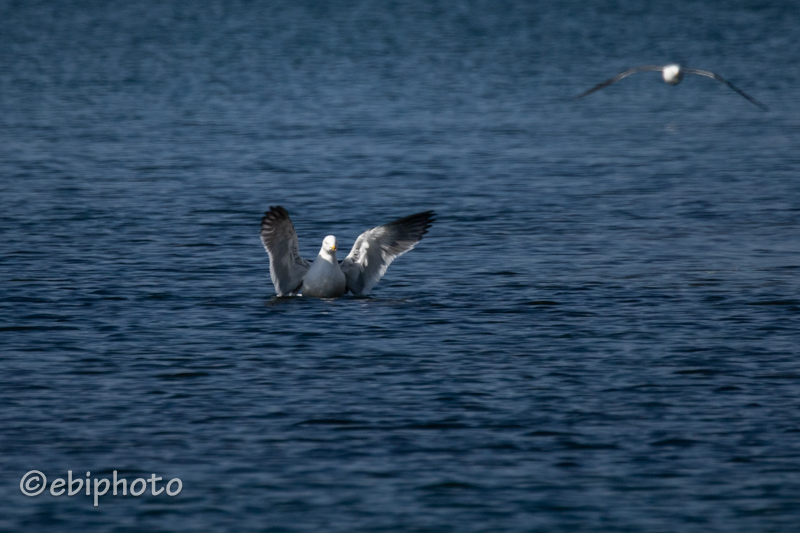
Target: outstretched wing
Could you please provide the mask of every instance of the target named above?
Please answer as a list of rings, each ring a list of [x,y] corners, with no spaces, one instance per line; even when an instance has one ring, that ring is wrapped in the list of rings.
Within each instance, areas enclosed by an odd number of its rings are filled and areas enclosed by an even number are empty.
[[[645,66],[635,67],[619,74],[607,80],[576,96],[575,99],[581,98],[623,79],[635,73],[649,71],[662,71],[664,67],[647,65]]]
[[[750,96],[730,82],[719,75],[713,72],[696,69],[690,69],[688,68],[683,70],[688,73],[699,75],[711,78],[721,82],[725,84],[755,105],[765,111],[768,110],[767,106]]]
[[[368,294],[373,287],[382,277],[394,259],[411,250],[420,241],[434,221],[434,211],[427,211],[402,218],[381,226],[376,227],[362,233],[358,238],[349,254],[341,263],[341,269],[345,275],[348,289],[354,294],[359,296]]]
[[[287,211],[281,206],[271,206],[269,211],[262,217],[260,235],[262,243],[269,255],[270,263],[270,275],[278,296],[288,295],[300,288],[304,277],[309,268],[309,263],[300,255],[297,236]]]

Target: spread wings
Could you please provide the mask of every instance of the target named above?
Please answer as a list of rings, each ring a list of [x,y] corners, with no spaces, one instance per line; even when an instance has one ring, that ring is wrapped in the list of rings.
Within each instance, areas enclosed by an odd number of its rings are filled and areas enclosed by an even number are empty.
[[[649,71],[662,71],[664,67],[647,65],[633,68],[619,74],[607,80],[576,96],[576,99],[584,97],[596,91],[623,79],[635,73]]]
[[[752,103],[763,110],[768,111],[767,106],[750,96],[730,82],[719,75],[713,72],[697,69],[686,68],[685,71],[687,73],[699,75],[714,79],[723,83]]]
[[[304,277],[309,268],[309,263],[300,255],[297,236],[287,211],[281,206],[271,206],[269,211],[262,217],[260,235],[262,243],[269,255],[270,263],[270,275],[278,296],[288,295],[300,288]]]
[[[348,289],[354,294],[359,296],[368,294],[382,277],[394,259],[411,250],[420,241],[434,221],[434,211],[427,211],[402,218],[366,231],[359,236],[349,254],[342,262],[340,266],[345,275]]]

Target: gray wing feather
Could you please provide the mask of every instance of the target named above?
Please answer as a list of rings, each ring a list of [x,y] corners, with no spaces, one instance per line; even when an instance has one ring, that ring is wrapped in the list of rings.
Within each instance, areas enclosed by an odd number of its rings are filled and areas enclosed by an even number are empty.
[[[402,218],[381,226],[376,227],[362,233],[358,238],[349,254],[341,263],[341,269],[345,275],[348,289],[354,294],[359,296],[368,294],[378,281],[382,278],[392,261],[401,255],[411,250],[420,241],[434,221],[435,212],[427,211]]]
[[[596,91],[619,81],[635,73],[649,71],[662,71],[664,67],[647,65],[645,66],[636,67],[623,72],[605,81],[600,83],[586,91],[576,96],[575,99],[584,97]]]
[[[278,296],[288,295],[299,289],[305,275],[309,268],[309,263],[300,255],[297,236],[287,211],[281,206],[271,206],[269,211],[262,217],[260,235],[262,243],[269,255],[270,265],[270,275]]]
[[[699,75],[711,78],[726,84],[727,86],[764,111],[768,110],[767,106],[750,96],[730,82],[719,75],[713,72],[697,69],[687,69],[689,68],[683,70],[688,73]]]

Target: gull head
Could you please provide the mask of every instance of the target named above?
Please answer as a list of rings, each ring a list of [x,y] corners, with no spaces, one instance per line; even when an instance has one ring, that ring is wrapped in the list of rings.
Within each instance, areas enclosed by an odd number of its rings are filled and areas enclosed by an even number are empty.
[[[326,252],[333,253],[335,256],[335,253],[338,248],[337,240],[335,236],[331,235],[327,235],[323,241],[322,246],[322,250]]]
[[[680,83],[684,77],[684,73],[678,64],[670,64],[663,67],[662,71],[662,75],[664,82],[670,85],[676,85]]]

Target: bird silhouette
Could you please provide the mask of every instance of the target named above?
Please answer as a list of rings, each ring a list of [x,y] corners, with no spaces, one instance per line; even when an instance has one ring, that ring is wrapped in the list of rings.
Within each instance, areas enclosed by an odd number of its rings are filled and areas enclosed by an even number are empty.
[[[658,71],[662,72],[662,77],[664,82],[670,85],[677,85],[684,79],[685,74],[694,74],[714,79],[723,83],[752,103],[763,110],[768,110],[767,106],[752,97],[721,76],[713,72],[698,69],[684,68],[677,64],[670,64],[663,66],[655,66],[649,65],[637,67],[627,70],[603,82],[576,96],[576,99],[584,97],[596,91],[608,86],[629,76],[639,72]]]

